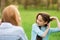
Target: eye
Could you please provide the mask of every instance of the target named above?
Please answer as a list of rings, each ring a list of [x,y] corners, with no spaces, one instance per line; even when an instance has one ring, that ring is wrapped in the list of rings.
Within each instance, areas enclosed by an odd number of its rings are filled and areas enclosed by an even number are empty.
[[[42,22],[42,20],[37,20],[40,22]]]
[[[42,22],[42,20],[38,20],[41,22]]]

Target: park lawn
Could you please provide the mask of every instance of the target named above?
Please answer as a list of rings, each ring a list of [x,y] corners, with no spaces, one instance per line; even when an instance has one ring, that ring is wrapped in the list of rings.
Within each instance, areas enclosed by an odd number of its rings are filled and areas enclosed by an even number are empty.
[[[32,24],[35,23],[36,14],[39,12],[43,12],[41,11],[46,12],[47,12],[52,16],[57,16],[59,19],[60,21],[60,11],[54,10],[47,10],[43,9],[45,10],[35,9],[29,9],[25,10],[25,9],[19,7],[19,11],[21,15],[22,24],[22,28],[23,27],[26,34],[28,38],[28,40],[31,40],[31,36]],[[60,32],[56,32],[58,33],[53,33],[49,36],[49,40],[60,40]],[[52,21],[51,23],[51,27],[57,27],[57,25],[56,21]]]

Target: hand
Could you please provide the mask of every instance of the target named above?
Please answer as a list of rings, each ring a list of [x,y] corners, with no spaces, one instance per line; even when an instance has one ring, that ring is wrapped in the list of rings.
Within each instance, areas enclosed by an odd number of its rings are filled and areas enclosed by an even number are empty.
[[[47,24],[48,28],[49,30],[50,28],[50,23]]]
[[[58,18],[54,16],[50,17],[52,20],[57,20]]]
[[[58,28],[60,28],[60,23],[58,18],[54,16],[53,16],[49,18],[52,18],[52,20],[56,20],[57,22]]]
[[[60,28],[60,21],[58,24],[58,28]]]

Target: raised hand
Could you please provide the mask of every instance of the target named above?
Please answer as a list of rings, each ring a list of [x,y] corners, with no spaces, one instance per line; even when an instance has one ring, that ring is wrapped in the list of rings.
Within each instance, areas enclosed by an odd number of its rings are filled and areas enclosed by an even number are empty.
[[[53,17],[51,17],[49,18],[53,20],[57,20],[59,19],[55,16],[51,16]]]
[[[50,23],[47,24],[48,28],[50,28]]]
[[[58,27],[60,28],[60,24],[59,19],[55,16],[53,16],[49,18],[52,18],[52,20],[56,20],[57,22]]]

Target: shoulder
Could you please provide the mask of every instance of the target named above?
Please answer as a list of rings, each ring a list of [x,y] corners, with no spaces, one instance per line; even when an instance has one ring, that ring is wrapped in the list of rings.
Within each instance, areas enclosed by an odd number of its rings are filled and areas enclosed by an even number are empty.
[[[24,32],[23,27],[19,26],[14,26],[14,28],[18,31],[23,32],[23,30]]]
[[[31,26],[39,26],[37,25],[39,24],[35,23]]]
[[[38,24],[36,23],[35,23],[32,25],[32,29],[37,29],[38,28]]]
[[[31,26],[33,27],[38,26],[38,25],[39,24],[35,23]]]

